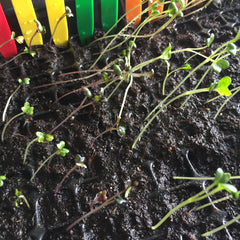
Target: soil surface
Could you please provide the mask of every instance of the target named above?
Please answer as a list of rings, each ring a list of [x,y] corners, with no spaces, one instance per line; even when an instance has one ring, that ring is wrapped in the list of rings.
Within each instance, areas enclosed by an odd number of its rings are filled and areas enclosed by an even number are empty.
[[[131,146],[145,123],[144,119],[163,98],[162,85],[166,70],[161,61],[157,61],[143,68],[142,73],[154,70],[154,78],[135,78],[127,96],[120,124],[126,128],[126,134],[122,137],[117,130],[98,136],[115,124],[128,83],[123,82],[109,100],[87,106],[76,113],[53,132],[54,140],[50,143],[35,143],[30,147],[26,164],[22,164],[26,145],[35,138],[35,131],[50,132],[85,100],[85,91],[77,91],[61,99],[64,94],[101,79],[100,74],[88,79],[42,88],[34,88],[40,85],[87,76],[79,73],[63,76],[58,75],[73,71],[88,70],[96,58],[96,54],[106,46],[108,40],[100,41],[87,47],[80,47],[78,40],[72,37],[69,49],[50,49],[46,46],[37,50],[37,55],[33,58],[28,55],[22,55],[1,69],[0,112],[2,112],[9,96],[18,86],[17,78],[31,77],[30,85],[22,87],[14,96],[7,111],[7,120],[19,112],[26,100],[34,107],[34,115],[30,118],[23,116],[13,121],[7,128],[4,141],[0,146],[0,175],[6,175],[6,179],[0,190],[0,240],[34,239],[41,240],[79,239],[90,240],[117,239],[152,240],[156,239],[187,240],[202,239],[201,234],[223,224],[239,214],[239,201],[230,200],[218,204],[218,212],[212,206],[196,212],[192,210],[200,203],[193,204],[178,211],[157,230],[151,229],[169,210],[184,200],[202,190],[203,185],[198,182],[175,181],[172,176],[213,176],[218,167],[234,176],[240,175],[239,161],[240,151],[240,114],[239,95],[234,96],[224,107],[218,117],[214,119],[215,114],[224,101],[223,97],[208,103],[204,103],[217,95],[214,93],[197,94],[191,97],[184,107],[179,108],[184,99],[174,102],[154,120],[133,150]],[[212,5],[203,11],[186,18],[178,19],[151,40],[141,38],[136,41],[137,47],[132,53],[132,66],[160,55],[170,42],[173,50],[191,47],[202,47],[211,33],[216,34],[212,46],[203,53],[207,55],[227,41],[234,38],[240,26],[240,4],[235,0],[232,4],[223,2],[221,6]],[[108,199],[127,188],[129,184],[133,185],[127,199],[121,194],[122,201],[115,202],[93,213],[73,227],[70,231],[66,231],[67,227],[76,220],[90,211],[90,206],[96,195],[101,191],[106,190]],[[208,87],[214,80],[218,81],[222,76],[229,76],[232,80],[231,88],[239,86],[239,75],[240,63],[239,54],[235,58],[229,57],[230,67],[218,74],[210,71],[200,87]],[[42,162],[56,150],[56,145],[61,140],[65,140],[66,146],[70,151],[65,157],[55,156],[49,164],[43,167],[31,182],[30,178]],[[238,222],[225,229],[206,239],[240,239]],[[208,67],[203,65],[175,94],[193,89]],[[65,175],[75,164],[74,159],[77,154],[85,158],[86,168],[78,168],[69,175],[56,195],[54,191]],[[190,70],[181,70],[171,75],[166,84],[166,93],[170,92]],[[99,69],[120,56],[125,44],[104,56],[94,68]],[[170,61],[170,70],[181,67],[191,54],[182,53],[173,55]],[[30,208],[21,200],[18,207],[14,206],[15,197],[15,189],[20,190],[28,200]],[[141,33],[146,34],[157,29],[161,20],[147,25]],[[203,60],[201,56],[196,56],[189,61],[192,68]],[[99,93],[102,85],[97,85],[90,88],[94,95]],[[107,97],[117,84],[112,84],[104,93]],[[233,181],[235,187],[240,188],[239,181]],[[95,203],[93,208],[99,207],[102,203]],[[96,32],[95,37],[99,37],[102,33]],[[225,191],[217,197],[226,196]],[[0,122],[3,130],[4,123]],[[2,58],[0,64],[5,63]]]

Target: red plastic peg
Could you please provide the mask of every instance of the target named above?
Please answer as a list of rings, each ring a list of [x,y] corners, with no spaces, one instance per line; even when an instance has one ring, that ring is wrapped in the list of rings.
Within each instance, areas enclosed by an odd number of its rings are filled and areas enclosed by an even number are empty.
[[[12,32],[11,31],[7,21],[6,17],[2,8],[1,3],[0,6],[0,52],[5,59],[11,58],[17,54],[17,48],[14,40],[12,40],[5,44],[4,43],[11,39]],[[1,46],[2,45],[4,46]]]

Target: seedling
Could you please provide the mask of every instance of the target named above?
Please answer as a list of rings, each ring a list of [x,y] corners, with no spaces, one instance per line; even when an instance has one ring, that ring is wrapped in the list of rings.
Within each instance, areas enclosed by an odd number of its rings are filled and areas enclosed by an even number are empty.
[[[117,121],[113,126],[112,126],[101,133],[96,137],[94,139],[91,143],[89,147],[90,148],[92,148],[93,145],[96,140],[100,137],[109,132],[114,131],[118,131],[121,136],[122,134],[122,136],[126,134],[126,130],[124,126],[121,126],[117,127],[118,122],[118,118]]]
[[[126,192],[127,189],[130,189],[128,188],[126,189],[125,189],[118,193],[108,199],[106,199],[106,190],[101,191],[99,195],[99,198],[100,202],[104,202],[101,205],[93,209],[89,212],[84,215],[75,221],[70,225],[66,228],[66,231],[68,231],[70,230],[76,225],[80,222],[88,217],[93,214],[97,212],[103,208],[113,203],[118,202],[116,203],[120,203],[122,202],[121,199],[123,198],[119,198],[119,197],[122,193]],[[119,201],[118,201],[119,199],[121,200]],[[97,197],[98,199],[98,196],[96,196]]]
[[[6,118],[6,113],[11,100],[13,97],[19,90],[22,86],[27,85],[30,83],[30,78],[27,78],[21,79],[20,78],[18,79],[19,85],[15,90],[10,96],[8,99],[3,112],[2,117],[2,121],[5,122]]]
[[[26,162],[26,158],[27,158],[28,151],[31,145],[35,142],[43,143],[46,142],[50,142],[55,138],[50,134],[46,134],[42,132],[38,131],[37,130],[36,135],[37,137],[30,142],[29,143],[26,148],[25,150],[23,164]]]
[[[229,193],[231,194],[234,199],[238,199],[239,197],[239,193],[236,187],[231,184],[228,183],[231,177],[230,173],[226,173],[220,168],[219,167],[216,171],[215,176],[213,180],[213,183],[208,186],[208,187],[197,194],[191,197],[179,204],[168,212],[162,219],[162,220],[152,227],[153,231],[159,227],[174,213],[181,208],[189,204],[194,203],[200,201],[221,191],[225,190]],[[201,180],[205,180],[205,178],[201,178]]]
[[[38,33],[42,33],[45,34],[46,32],[46,30],[44,26],[36,19],[34,19],[35,24],[36,22],[37,27],[33,35],[30,40],[29,45],[29,52],[33,51],[32,50],[32,42],[34,38]]]
[[[67,156],[66,155],[69,151],[69,149],[65,148],[63,147],[65,147],[65,143],[64,141],[60,141],[57,145],[57,150],[45,160],[35,172],[33,176],[31,177],[30,181],[32,181],[36,175],[47,162],[51,160],[54,156],[59,155],[63,157]]]
[[[23,44],[24,42],[24,37],[23,36],[19,36],[15,37],[15,33],[16,32],[12,31],[11,38],[5,42],[0,45],[0,49],[1,48],[6,44],[13,40],[17,41],[19,44]]]
[[[98,203],[104,203],[107,199],[107,191],[105,190],[98,192],[95,197],[90,206],[90,211],[94,210],[93,209],[93,206]]]
[[[52,48],[52,43],[53,37],[55,33],[57,28],[60,23],[64,18],[64,17],[68,16],[66,17],[74,17],[74,16],[71,10],[67,5],[65,9],[66,10],[64,14],[60,17],[55,26],[53,32],[49,41],[49,47]]]
[[[75,160],[75,164],[73,168],[71,168],[63,178],[59,184],[57,186],[54,192],[54,194],[57,194],[64,181],[66,180],[68,176],[78,168],[80,167],[83,168],[87,168],[86,164],[84,163],[85,161],[85,157],[83,157],[78,154],[77,156],[76,154]]]
[[[9,120],[5,125],[2,132],[1,137],[2,143],[4,140],[4,136],[7,126],[15,119],[25,114],[30,116],[33,115],[34,107],[31,107],[29,103],[30,102],[25,102],[23,107],[21,108],[22,112],[16,115]]]
[[[15,195],[17,198],[14,202],[14,204],[17,208],[20,202],[20,204],[22,204],[22,200],[24,201],[28,208],[30,208],[30,204],[29,204],[27,199],[22,193],[22,192],[17,189],[15,189]]]
[[[2,187],[4,183],[5,179],[6,181],[6,176],[2,175],[1,177],[0,175],[0,187]]]

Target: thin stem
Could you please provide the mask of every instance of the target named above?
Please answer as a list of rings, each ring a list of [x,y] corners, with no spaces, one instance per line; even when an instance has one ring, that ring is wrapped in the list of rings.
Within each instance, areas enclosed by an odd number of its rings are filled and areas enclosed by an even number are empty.
[[[5,122],[6,118],[6,113],[11,100],[13,97],[21,87],[22,85],[21,83],[9,97],[5,106],[2,116],[2,121]]]
[[[69,231],[71,229],[80,222],[89,216],[97,212],[103,208],[115,202],[116,201],[116,197],[117,197],[126,191],[126,189],[125,189],[120,192],[116,194],[110,198],[98,207],[95,208],[81,217],[75,221],[70,225],[66,228],[66,231]]]
[[[66,175],[65,175],[61,181],[57,186],[54,191],[54,194],[57,194],[59,190],[63,183],[70,174],[75,171],[78,166],[76,163],[75,166],[68,171]]]
[[[23,164],[25,164],[28,152],[29,149],[32,144],[38,140],[38,138],[33,139],[31,142],[29,142],[25,150],[23,162]]]
[[[207,192],[216,186],[216,185],[217,184],[213,183],[205,189],[200,192],[192,197],[189,198],[176,206],[167,213],[157,224],[152,227],[153,231],[154,230],[160,226],[175,212],[179,209],[191,203],[196,202],[208,197],[211,192],[208,194],[206,194]]]
[[[36,175],[46,163],[56,155],[57,155],[58,151],[55,152],[46,159],[35,172],[33,176],[31,177],[30,181],[32,181]]]
[[[83,105],[87,98],[87,96],[85,96],[83,100],[79,106],[69,115],[60,123],[48,133],[51,134],[56,130],[65,122],[72,116],[78,112],[83,106]]]
[[[2,132],[1,136],[1,140],[3,143],[4,139],[4,135],[7,127],[12,121],[18,117],[22,116],[23,115],[25,114],[22,112],[18,114],[11,118],[5,125]]]
[[[132,85],[133,81],[133,76],[130,76],[130,81],[125,91],[123,100],[121,106],[121,108],[119,112],[118,117],[117,126],[119,125],[119,121],[120,121],[124,106],[126,101],[127,95],[129,90]]]
[[[227,227],[240,219],[240,215],[239,215],[236,217],[224,224],[219,227],[216,228],[203,234],[202,233],[202,237],[206,237],[219,231]]]

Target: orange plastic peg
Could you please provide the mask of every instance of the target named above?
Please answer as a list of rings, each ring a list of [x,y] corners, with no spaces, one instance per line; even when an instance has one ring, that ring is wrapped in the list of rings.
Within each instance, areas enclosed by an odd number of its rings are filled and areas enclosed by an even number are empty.
[[[136,18],[133,24],[134,24],[135,28],[136,27],[140,24],[141,20],[141,16],[140,15],[142,11],[142,7],[141,0],[125,0],[126,19],[130,22],[131,21],[135,18]]]

